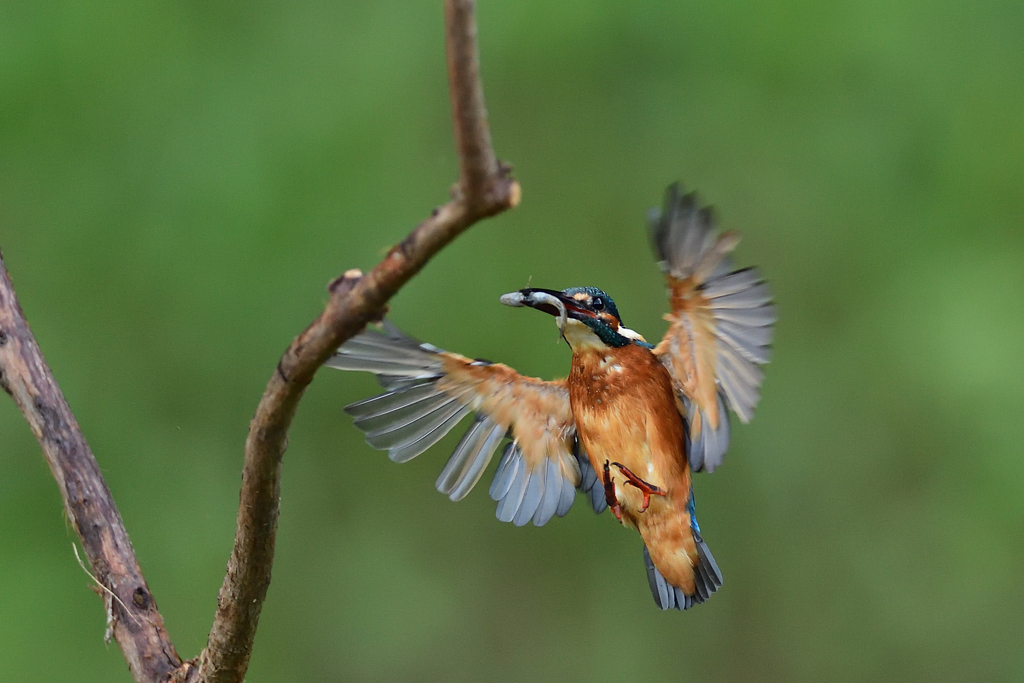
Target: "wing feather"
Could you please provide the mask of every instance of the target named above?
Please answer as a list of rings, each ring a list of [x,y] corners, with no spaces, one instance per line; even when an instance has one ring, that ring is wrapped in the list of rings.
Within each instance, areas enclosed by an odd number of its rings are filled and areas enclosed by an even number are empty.
[[[688,426],[688,456],[692,468],[711,470],[720,463],[728,444],[729,428],[726,407],[731,408],[743,422],[749,421],[759,400],[763,374],[757,366],[769,362],[777,312],[770,289],[754,268],[736,270],[729,255],[740,239],[732,232],[717,234],[713,212],[700,206],[696,193],[682,194],[678,184],[668,188],[664,210],[649,213],[652,242],[668,285],[671,308],[668,331],[655,351],[671,374],[678,393],[683,397]]]
[[[501,522],[513,522],[521,506],[530,478],[524,463],[520,462],[515,468],[508,491],[501,499],[497,501],[496,516]],[[510,447],[506,450],[506,454],[513,458],[521,459],[521,452],[510,443]]]
[[[587,455],[583,450],[582,444],[577,440],[575,453],[581,473],[580,489],[589,500],[596,514],[601,514],[607,507],[607,502],[603,480],[593,468]]]
[[[575,426],[564,380],[552,382],[522,376],[504,365],[469,359],[416,341],[385,322],[382,331],[368,329],[342,345],[326,365],[339,369],[375,372],[386,393],[345,407],[373,447],[388,451],[390,459],[402,463],[422,453],[448,433],[471,411],[477,414],[436,480],[436,489],[456,502],[466,496],[478,482],[505,436],[513,440],[505,449],[490,488],[491,497],[498,502],[496,514],[500,520],[522,525],[532,520],[537,527],[568,512],[582,477],[574,452]]]
[[[442,471],[436,483],[436,489],[454,501],[463,499],[480,479],[494,452],[505,435],[506,429],[495,423],[485,416],[478,414],[473,424],[463,437]]]
[[[507,496],[517,475],[518,470],[521,466],[522,462],[521,458],[515,458],[510,456],[509,452],[515,444],[509,443],[506,447],[498,466],[493,477],[489,492],[490,497],[495,501],[501,501]]]

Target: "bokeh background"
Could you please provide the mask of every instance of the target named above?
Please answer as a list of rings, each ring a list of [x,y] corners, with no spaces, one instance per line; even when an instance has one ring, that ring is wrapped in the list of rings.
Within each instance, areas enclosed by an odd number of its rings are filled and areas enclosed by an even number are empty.
[[[680,178],[718,208],[722,226],[744,232],[738,262],[759,265],[774,287],[781,316],[758,417],[736,430],[726,467],[695,482],[700,518],[727,583],[709,603],[688,613],[659,613],[647,589],[639,538],[578,501],[569,515],[537,530],[498,523],[484,486],[455,506],[432,487],[457,435],[403,467],[367,447],[341,407],[376,391],[372,377],[323,371],[305,396],[286,453],[277,559],[249,681],[1007,681],[1024,679],[1024,418],[1024,42],[1024,4],[998,1],[497,2],[482,0],[479,17],[485,84],[497,152],[514,165],[524,194],[519,209],[475,227],[433,261],[392,303],[391,318],[409,332],[440,346],[551,378],[566,373],[570,356],[548,317],[499,306],[498,295],[526,284],[558,288],[591,283],[612,292],[628,325],[656,339],[664,329],[662,284],[647,246],[643,217],[670,181]],[[178,651],[194,657],[205,643],[233,534],[243,441],[262,388],[287,344],[323,307],[327,281],[350,267],[367,268],[445,197],[457,174],[449,121],[440,2],[42,0],[0,3],[0,244],[31,325],[104,470]],[[102,644],[104,611],[75,560],[58,493],[30,432],[11,402],[0,396],[0,641],[5,681],[129,681],[119,648]]]

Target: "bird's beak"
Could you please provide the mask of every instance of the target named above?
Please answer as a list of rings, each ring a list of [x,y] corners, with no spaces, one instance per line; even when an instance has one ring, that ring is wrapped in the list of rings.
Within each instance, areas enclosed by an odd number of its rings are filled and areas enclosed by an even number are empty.
[[[568,315],[567,304],[575,310],[574,302],[560,292],[552,290],[526,288],[500,296],[500,302],[508,306],[519,307],[528,306],[547,313],[557,317],[560,331],[564,331]]]

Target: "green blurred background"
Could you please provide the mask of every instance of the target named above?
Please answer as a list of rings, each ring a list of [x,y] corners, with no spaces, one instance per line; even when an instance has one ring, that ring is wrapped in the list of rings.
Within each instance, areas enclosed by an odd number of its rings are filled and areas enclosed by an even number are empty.
[[[759,265],[776,291],[781,317],[757,419],[736,429],[726,467],[695,482],[701,522],[727,581],[710,603],[688,613],[659,613],[646,586],[639,538],[578,501],[570,515],[537,530],[498,523],[484,486],[455,506],[432,487],[457,435],[403,467],[367,447],[341,407],[376,391],[372,377],[323,371],[310,388],[294,425],[285,462],[277,559],[249,681],[957,681],[1024,680],[1024,457],[1024,214],[1024,6],[1019,2],[483,2],[478,8],[483,66],[495,146],[524,186],[520,208],[474,228],[432,262],[392,303],[392,319],[407,331],[440,346],[549,378],[566,373],[570,356],[548,317],[499,306],[498,295],[526,284],[557,288],[590,283],[612,292],[628,325],[654,338],[663,332],[664,293],[645,238],[643,217],[671,180],[682,179],[718,208],[722,226],[744,232],[738,262]],[[325,283],[348,267],[367,268],[445,197],[457,174],[449,124],[441,2],[15,1],[0,4],[0,244],[33,330],[101,464],[179,653],[194,657],[205,644],[233,535],[243,443],[250,417],[281,352],[326,302]],[[103,646],[104,614],[74,557],[56,486],[24,421],[7,398],[0,400],[0,647],[5,681],[129,681],[117,645]]]

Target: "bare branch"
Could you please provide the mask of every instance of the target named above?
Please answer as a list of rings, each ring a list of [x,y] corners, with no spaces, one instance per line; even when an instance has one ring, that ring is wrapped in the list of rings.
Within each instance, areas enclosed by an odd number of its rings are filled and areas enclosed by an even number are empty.
[[[488,184],[498,171],[497,161],[492,147],[480,73],[476,25],[474,15],[475,7],[473,2],[450,2],[445,2],[446,24],[446,51],[451,105],[456,147],[460,160],[460,184],[465,196],[471,198],[481,198],[485,195]]]
[[[339,346],[380,314],[387,301],[439,251],[474,222],[518,205],[520,191],[518,184],[496,160],[491,144],[479,74],[474,7],[472,0],[446,0],[446,41],[455,138],[461,166],[459,183],[451,200],[419,225],[366,276],[352,270],[330,284],[331,297],[323,313],[290,345],[273,373],[249,429],[235,542],[218,600],[217,613],[206,649],[200,659],[198,680],[210,683],[241,683],[246,672],[261,609],[270,583],[279,508],[280,471],[289,427],[301,397],[318,369]]]
[[[40,445],[61,492],[67,515],[77,532],[108,607],[108,625],[121,648],[135,681],[149,683],[164,680],[182,664],[164,628],[162,618],[142,574],[122,520],[96,461],[39,349],[18,303],[11,280],[0,256],[0,387],[10,394],[28,422]]]

